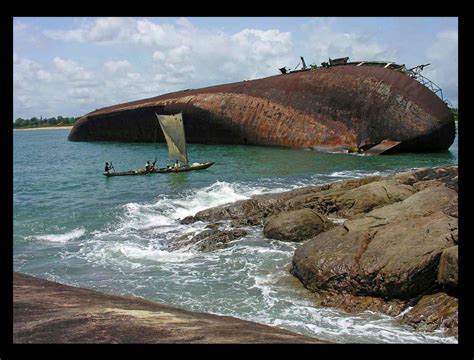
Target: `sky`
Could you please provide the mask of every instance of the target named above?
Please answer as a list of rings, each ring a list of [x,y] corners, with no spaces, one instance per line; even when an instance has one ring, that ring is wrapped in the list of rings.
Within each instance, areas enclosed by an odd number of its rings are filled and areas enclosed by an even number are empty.
[[[349,56],[351,61],[364,60],[388,61],[404,64],[408,67],[430,63],[421,73],[442,88],[444,97],[457,107],[458,99],[458,19],[454,17],[335,17],[312,18],[306,17],[215,17],[158,18],[102,17],[86,18],[64,17],[15,17],[13,33],[14,93],[14,118],[49,117],[55,116],[76,117],[106,106],[156,96],[170,92],[266,77],[279,74],[280,67],[296,68],[302,55],[307,65],[320,63],[328,59]]]

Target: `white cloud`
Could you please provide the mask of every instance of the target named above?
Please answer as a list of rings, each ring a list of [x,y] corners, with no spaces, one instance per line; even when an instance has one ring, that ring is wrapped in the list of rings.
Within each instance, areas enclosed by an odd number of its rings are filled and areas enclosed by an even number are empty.
[[[68,41],[75,41],[83,43],[94,43],[103,45],[132,44],[151,46],[172,46],[180,41],[183,37],[173,24],[166,24],[162,25],[154,23],[146,19],[137,20],[133,18],[105,17],[107,18],[97,18],[84,22],[79,28],[71,30],[48,30],[44,31],[45,35],[55,40]],[[181,20],[177,24],[184,29],[189,31],[189,24]]]
[[[62,31],[64,30],[48,30],[44,31],[45,35],[55,40],[84,42],[91,43],[96,43],[111,44],[123,41],[123,39],[129,38],[130,29],[133,24],[133,19],[129,18],[108,17],[106,18],[97,18],[92,21],[87,21],[78,28],[77,29]]]
[[[94,78],[92,72],[86,70],[76,62],[70,59],[63,59],[59,57],[54,57],[53,62],[55,67],[57,71],[57,75],[61,76],[64,80],[69,82],[73,82],[77,84],[84,83],[85,81],[92,82]]]
[[[155,51],[153,54],[153,60],[158,61],[167,59],[166,58],[166,57],[164,53],[160,51]]]
[[[374,40],[371,34],[360,32],[341,32],[333,29],[334,18],[326,21],[313,23],[305,25],[305,30],[311,34],[306,42],[308,50],[314,55],[314,60],[319,64],[320,59],[336,58],[348,56],[351,61],[366,60],[388,61],[392,60],[396,60],[398,52],[396,48],[390,47],[386,44],[381,44]]]
[[[425,69],[423,75],[427,77],[443,89],[443,95],[447,98],[451,100],[454,106],[457,106],[458,90],[458,31],[445,31],[437,34],[435,42],[428,48],[426,55],[431,65]]]
[[[82,20],[73,30],[43,30],[42,34],[51,40],[68,42],[67,49],[75,49],[75,53],[69,52],[66,56],[61,52],[54,53],[52,61],[46,66],[15,56],[16,78],[15,112],[27,104],[44,109],[51,108],[54,114],[79,115],[101,107],[158,95],[187,88],[196,88],[247,79],[252,79],[277,74],[279,67],[298,61],[298,57],[292,53],[292,34],[274,29],[269,30],[247,29],[233,33],[197,28],[189,19],[181,18],[168,23],[157,23],[148,19],[120,18],[95,18]],[[107,46],[115,58],[99,60],[97,65],[84,66],[77,60],[76,53],[92,52],[95,45]],[[36,88],[43,89],[41,94],[21,90],[34,79]],[[124,46],[130,53],[130,58],[123,55]],[[132,70],[131,61],[140,65]],[[71,114],[71,110],[80,112]]]
[[[116,61],[108,61],[104,63],[104,67],[109,71],[112,72],[116,72],[120,70],[124,70],[130,68],[131,66],[131,64],[126,60],[118,60]]]

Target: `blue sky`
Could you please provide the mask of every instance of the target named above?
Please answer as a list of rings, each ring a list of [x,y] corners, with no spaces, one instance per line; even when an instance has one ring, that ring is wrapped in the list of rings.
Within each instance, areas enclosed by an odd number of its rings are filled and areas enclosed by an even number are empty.
[[[102,107],[159,95],[168,92],[276,75],[280,66],[294,68],[302,55],[308,64],[313,63],[319,64],[327,59],[348,56],[352,60],[386,60],[405,64],[409,67],[424,63],[431,63],[422,73],[442,88],[445,97],[456,107],[458,98],[458,19],[451,17],[420,18],[370,17],[313,18],[305,17],[254,17],[114,18],[16,17],[14,22],[14,117],[79,116]]]

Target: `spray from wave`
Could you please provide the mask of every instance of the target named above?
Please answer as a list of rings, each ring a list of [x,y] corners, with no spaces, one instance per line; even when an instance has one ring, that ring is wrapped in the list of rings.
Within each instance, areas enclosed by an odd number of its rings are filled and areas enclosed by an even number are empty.
[[[29,239],[47,241],[61,243],[65,243],[79,238],[85,234],[86,230],[83,228],[78,228],[71,231],[67,232],[63,234],[57,234],[37,235],[29,237],[27,238]]]

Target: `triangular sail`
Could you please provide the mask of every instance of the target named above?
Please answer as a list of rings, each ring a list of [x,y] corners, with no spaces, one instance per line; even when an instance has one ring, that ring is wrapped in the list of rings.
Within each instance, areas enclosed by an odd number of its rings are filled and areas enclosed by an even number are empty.
[[[182,113],[171,115],[159,115],[155,113],[158,119],[161,128],[163,132],[167,143],[169,154],[169,159],[176,160],[180,160],[188,164],[186,142],[183,121],[182,117]]]

